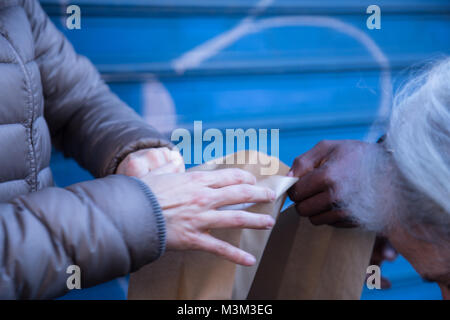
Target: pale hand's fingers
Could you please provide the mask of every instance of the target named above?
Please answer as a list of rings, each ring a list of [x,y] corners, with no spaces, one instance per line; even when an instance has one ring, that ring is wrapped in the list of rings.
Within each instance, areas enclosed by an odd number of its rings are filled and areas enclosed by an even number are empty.
[[[121,174],[129,176],[132,176],[140,178],[147,174],[149,170],[148,171],[148,167],[147,160],[141,156],[130,154],[120,163],[116,171],[117,174]]]
[[[161,148],[143,149],[130,153],[119,165],[116,172],[118,174],[123,174],[129,176],[134,176],[140,178],[146,175],[150,171],[154,169],[162,166],[169,162],[171,157],[175,157],[170,154],[171,152],[166,146]]]
[[[266,214],[251,213],[249,212],[237,210],[212,210],[198,215],[198,222],[202,224],[199,226],[203,229],[230,228],[239,228],[262,229],[268,229],[272,228],[276,221],[270,216]]]
[[[185,172],[185,166],[183,157],[181,155],[178,150],[169,150],[168,154],[168,158],[169,162],[174,163],[176,167],[176,172],[181,173]]]
[[[205,186],[213,188],[219,188],[232,185],[243,184],[256,184],[256,179],[253,174],[243,170],[236,168],[228,168],[212,171],[194,171],[189,173],[193,180]]]
[[[168,162],[161,166],[152,170],[151,169],[151,173],[158,174],[181,173],[185,172],[185,168],[183,159],[180,154],[176,151],[171,151],[168,155]]]
[[[183,159],[179,152],[174,150],[170,150],[165,147],[163,148],[159,148],[148,150],[145,155],[147,161],[147,174],[149,170],[151,173],[160,174],[177,173],[181,173],[185,171],[185,168]]]
[[[160,167],[168,163],[169,161],[169,154],[170,150],[166,147],[161,147],[163,148],[154,148],[140,151],[142,156],[148,160],[148,170],[152,170],[156,168]]]
[[[258,186],[246,184],[242,184],[238,185],[227,186],[222,188],[217,189],[213,189],[214,193],[212,197],[212,206],[215,208],[223,207],[224,206],[237,204],[252,203],[269,202],[275,200],[276,196],[275,192],[269,188]]]
[[[182,157],[180,153],[176,150],[171,150],[165,146],[161,148],[157,148],[149,149],[143,154],[148,160],[148,170],[152,171],[165,165],[171,162],[175,164],[174,168],[177,170],[172,171],[172,173],[181,172],[185,172],[184,162]]]
[[[209,252],[235,263],[246,266],[252,266],[257,260],[250,254],[226,242],[213,237],[206,233],[198,235],[196,246],[194,249],[196,249]]]
[[[175,164],[175,171],[172,172],[175,173],[180,173],[185,172],[185,167],[183,158],[178,150],[171,150],[165,147],[163,148],[159,148],[161,149],[161,153],[164,155],[165,161],[166,162],[161,165],[164,165],[168,163],[172,163]]]

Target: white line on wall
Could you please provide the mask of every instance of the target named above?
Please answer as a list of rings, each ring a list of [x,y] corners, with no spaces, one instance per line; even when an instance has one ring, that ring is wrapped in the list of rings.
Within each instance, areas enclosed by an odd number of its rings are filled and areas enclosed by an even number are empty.
[[[234,27],[199,45],[172,61],[172,66],[177,73],[182,74],[186,71],[198,67],[201,63],[214,56],[240,39],[247,35],[263,31],[272,28],[291,26],[310,26],[330,28],[347,35],[353,38],[365,46],[375,60],[381,67],[380,81],[381,95],[377,113],[377,119],[367,135],[365,140],[374,141],[383,133],[384,127],[379,125],[389,117],[392,95],[392,88],[390,67],[388,59],[383,52],[373,40],[365,33],[361,30],[347,23],[335,18],[324,16],[292,16],[274,17],[257,20],[255,20],[256,15],[262,13],[260,12],[273,2],[271,0],[263,1],[258,2],[259,7],[253,11],[253,15],[248,16],[242,20]]]

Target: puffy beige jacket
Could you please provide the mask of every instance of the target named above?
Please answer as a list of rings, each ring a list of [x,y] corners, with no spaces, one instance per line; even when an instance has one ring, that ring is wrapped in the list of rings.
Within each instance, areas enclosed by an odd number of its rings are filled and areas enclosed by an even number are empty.
[[[113,174],[119,162],[129,153],[138,149],[166,145],[155,130],[144,122],[136,113],[110,92],[91,63],[85,58],[76,54],[71,45],[52,23],[36,0],[0,0],[0,298],[49,298],[61,295],[67,291],[66,282],[69,275],[65,272],[69,265],[78,265],[81,269],[82,287],[87,287],[131,272],[161,256],[165,245],[165,225],[158,203],[147,187],[136,179]],[[54,188],[50,166],[51,142],[67,156],[74,158],[98,179],[63,188]]]

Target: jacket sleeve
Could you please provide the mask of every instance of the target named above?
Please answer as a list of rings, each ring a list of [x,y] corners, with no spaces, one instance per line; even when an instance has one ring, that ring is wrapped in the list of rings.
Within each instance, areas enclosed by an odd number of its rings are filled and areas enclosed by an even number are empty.
[[[148,187],[137,179],[119,175],[112,175],[104,178],[76,184],[66,188],[49,188],[19,197],[10,202],[0,204],[0,299],[23,299],[52,298],[62,295],[68,290],[66,283],[70,274],[65,272],[70,265],[78,265],[81,271],[81,287],[85,288],[127,274],[156,259],[162,254],[165,246],[165,231],[164,220],[159,206]]]
[[[76,159],[79,164],[90,171],[96,177],[102,177],[114,173],[118,164],[127,154],[140,149],[153,147],[170,146],[169,142],[162,140],[161,135],[115,95],[104,82],[95,68],[87,58],[76,54],[72,46],[60,31],[55,27],[36,0],[24,0],[23,5],[28,16],[33,34],[35,45],[35,57],[40,70],[45,102],[45,117],[49,125],[53,143],[58,149],[62,149],[65,155]]]

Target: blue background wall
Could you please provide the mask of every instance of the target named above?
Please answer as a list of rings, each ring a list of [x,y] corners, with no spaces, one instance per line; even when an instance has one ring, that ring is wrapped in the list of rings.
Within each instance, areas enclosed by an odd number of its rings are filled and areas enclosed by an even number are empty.
[[[41,0],[43,6],[59,29],[68,37],[78,52],[89,57],[98,68],[115,93],[156,126],[167,134],[175,127],[192,127],[194,120],[203,120],[204,127],[229,128],[280,128],[280,158],[289,165],[297,155],[309,149],[322,139],[364,139],[381,103],[381,96],[389,97],[392,88],[380,83],[382,67],[367,46],[369,37],[387,60],[394,89],[408,77],[411,66],[450,53],[449,33],[450,29],[450,2],[446,0],[419,1],[415,0],[368,1],[222,0],[209,1],[179,0],[109,0],[73,1]],[[396,262],[383,264],[382,273],[392,280],[393,287],[389,290],[364,290],[362,299],[440,299],[437,285],[423,282],[409,264],[401,256]],[[63,298],[69,299],[122,299],[126,297],[127,279],[122,278],[90,289],[72,292]],[[83,180],[91,179],[91,175],[55,151],[51,162],[56,181],[61,187]],[[231,29],[235,32],[247,28],[249,24],[263,28],[237,38],[228,45],[215,51],[206,45],[213,39],[226,39]],[[66,17],[65,8],[69,3],[81,6],[81,30],[68,30],[65,26]],[[381,7],[381,30],[369,30],[366,26],[366,7],[375,3]],[[189,53],[206,54],[198,63],[192,63]]]

